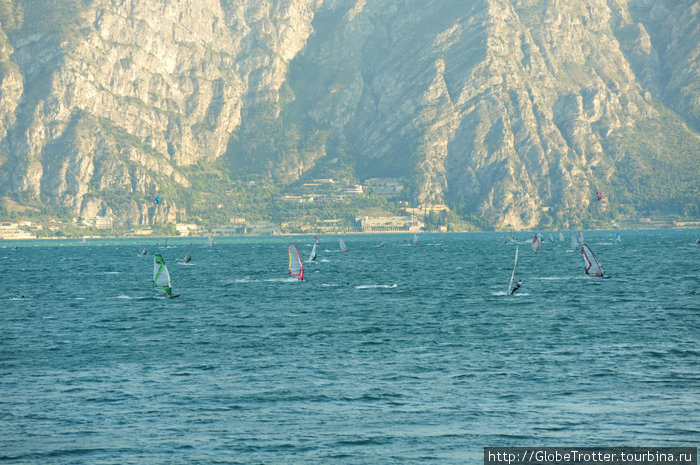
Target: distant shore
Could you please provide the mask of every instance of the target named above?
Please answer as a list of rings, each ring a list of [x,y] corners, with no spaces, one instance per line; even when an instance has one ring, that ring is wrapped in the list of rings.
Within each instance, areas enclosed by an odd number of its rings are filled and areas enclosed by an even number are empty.
[[[436,234],[499,233],[528,234],[538,232],[583,231],[635,231],[658,230],[700,230],[700,222],[682,225],[632,228],[570,229],[541,229],[519,230],[489,230],[467,231],[355,231],[333,232],[301,232],[269,234],[214,235],[215,238],[250,237],[283,237],[320,235],[327,236],[354,235],[389,235]],[[191,235],[187,236],[179,235],[166,236],[162,235],[115,235],[71,237],[67,236],[23,238],[6,238],[0,237],[0,244],[12,242],[31,241],[51,241],[64,240],[79,241],[91,239],[100,239],[104,240],[117,239],[143,240],[147,241],[159,239],[165,240],[176,239],[188,239],[207,238],[212,233],[208,232],[201,235]]]

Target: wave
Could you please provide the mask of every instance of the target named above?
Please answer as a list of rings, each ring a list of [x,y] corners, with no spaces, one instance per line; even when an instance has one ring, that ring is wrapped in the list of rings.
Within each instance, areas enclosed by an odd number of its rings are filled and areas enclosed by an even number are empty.
[[[371,285],[357,285],[351,286],[355,289],[368,289],[389,288],[396,288],[398,284],[375,284]]]

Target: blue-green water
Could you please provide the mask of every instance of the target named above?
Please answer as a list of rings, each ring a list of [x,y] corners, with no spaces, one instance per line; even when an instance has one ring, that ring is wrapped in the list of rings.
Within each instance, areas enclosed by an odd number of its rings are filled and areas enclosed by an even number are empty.
[[[696,446],[699,440],[700,247],[694,244],[698,231],[665,230],[661,231],[623,231],[619,247],[610,231],[590,231],[585,236],[612,280],[585,277],[581,253],[570,250],[569,242],[543,243],[539,255],[529,249],[529,234],[520,233],[518,276],[524,285],[514,296],[506,296],[516,245],[503,245],[500,233],[456,234],[421,234],[417,247],[411,244],[412,235],[344,236],[350,252],[339,253],[337,237],[322,235],[318,261],[306,264],[307,283],[287,277],[287,243],[296,243],[306,261],[314,236],[273,238],[219,238],[211,250],[203,238],[194,239],[191,265],[178,265],[192,239],[169,240],[174,249],[150,247],[147,257],[137,255],[145,243],[134,240],[23,242],[0,249],[0,462],[30,464],[288,464],[480,464],[484,446],[570,445],[583,446]],[[178,299],[162,299],[152,288],[153,252],[164,255]]]

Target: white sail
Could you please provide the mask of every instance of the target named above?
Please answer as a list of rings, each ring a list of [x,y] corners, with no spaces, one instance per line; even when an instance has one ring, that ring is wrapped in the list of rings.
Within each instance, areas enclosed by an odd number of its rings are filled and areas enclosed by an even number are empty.
[[[514,265],[512,272],[512,273],[508,287],[508,294],[512,293],[511,292],[512,285],[517,265],[518,256],[519,246],[516,246]]]
[[[208,240],[208,244],[210,248],[212,248],[214,244],[214,235],[213,233],[209,236]]]
[[[343,252],[347,252],[348,250],[346,247],[344,240],[341,238],[339,238],[339,246],[341,251]]]
[[[560,230],[559,234],[559,238],[560,242],[565,242],[565,240],[564,236]]]
[[[413,237],[413,245],[418,245],[418,238],[416,234],[414,234]]]
[[[317,249],[317,245],[318,244],[314,243],[309,259],[309,261],[313,261],[316,260],[317,256],[316,247]]]
[[[616,231],[615,234],[615,240],[617,244],[621,244],[621,236],[619,231]]]
[[[597,258],[590,248],[585,244],[581,245],[581,250],[584,261],[586,274],[600,277],[604,277],[602,267]]]
[[[303,264],[297,248],[293,243],[288,246],[289,260],[288,271],[291,276],[296,278],[300,281],[302,281],[304,276]]]

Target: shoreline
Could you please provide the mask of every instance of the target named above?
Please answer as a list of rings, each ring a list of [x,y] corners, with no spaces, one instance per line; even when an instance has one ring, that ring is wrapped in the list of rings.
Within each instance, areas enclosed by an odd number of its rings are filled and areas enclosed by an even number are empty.
[[[541,229],[519,230],[489,230],[465,231],[354,231],[321,233],[317,232],[302,232],[271,234],[255,234],[223,235],[215,236],[215,238],[246,238],[263,237],[267,238],[322,235],[327,236],[356,235],[398,235],[403,234],[407,235],[418,234],[452,234],[507,233],[519,234],[543,232],[604,231],[647,231],[670,230],[686,231],[700,230],[700,224],[691,226],[669,226],[661,227],[629,228],[625,229],[617,228],[591,229]],[[203,235],[192,235],[186,236],[176,235],[172,236],[150,235],[146,236],[138,235],[131,236],[127,235],[86,236],[72,237],[65,236],[53,237],[15,238],[0,238],[0,244],[14,242],[39,241],[55,241],[62,240],[79,241],[91,239],[111,240],[120,239],[138,240],[171,239],[188,239],[207,238],[212,233],[208,232]]]

